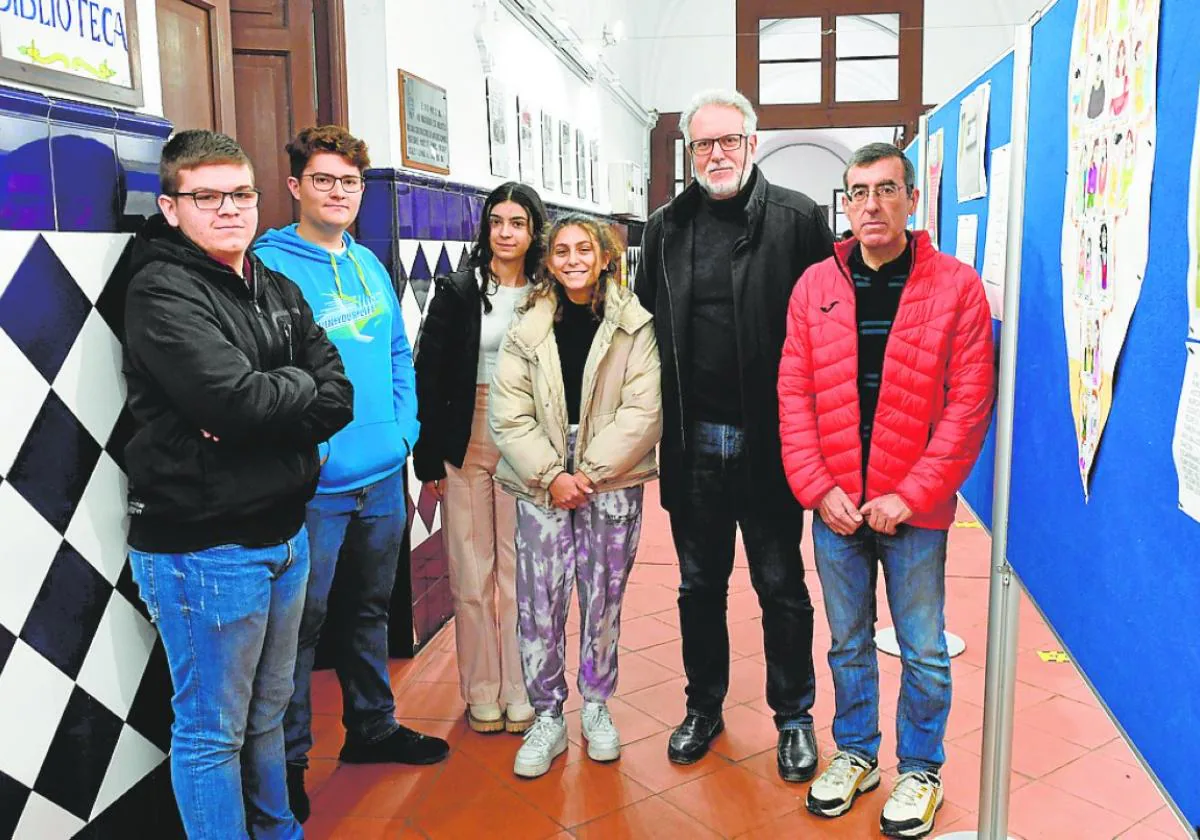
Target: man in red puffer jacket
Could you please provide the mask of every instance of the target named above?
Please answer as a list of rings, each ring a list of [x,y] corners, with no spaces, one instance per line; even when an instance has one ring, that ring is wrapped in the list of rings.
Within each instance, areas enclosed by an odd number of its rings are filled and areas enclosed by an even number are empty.
[[[792,293],[778,383],[783,461],[790,488],[803,506],[817,511],[813,525],[815,557],[832,636],[829,657],[837,697],[833,733],[838,752],[807,794],[808,810],[832,818],[846,813],[858,795],[879,785],[878,667],[873,641],[875,564],[881,563],[903,663],[898,715],[899,777],[881,815],[881,832],[892,837],[922,837],[930,832],[942,797],[943,740],[951,701],[950,664],[944,636],[944,575],[947,535],[956,507],[955,495],[977,458],[988,424],[995,389],[991,318],[980,278],[971,267],[934,249],[927,233],[904,229],[917,200],[912,163],[891,144],[870,144],[855,152],[846,168],[844,206],[856,238],[837,244],[835,255],[807,270]]]

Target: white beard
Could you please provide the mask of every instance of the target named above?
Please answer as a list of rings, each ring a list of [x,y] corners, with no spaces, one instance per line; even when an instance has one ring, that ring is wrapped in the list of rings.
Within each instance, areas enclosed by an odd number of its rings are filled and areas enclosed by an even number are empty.
[[[711,183],[705,174],[696,174],[696,179],[704,190],[713,198],[727,198],[738,194],[748,182],[753,172],[753,162],[749,161],[742,172],[741,176],[736,184],[716,186]]]

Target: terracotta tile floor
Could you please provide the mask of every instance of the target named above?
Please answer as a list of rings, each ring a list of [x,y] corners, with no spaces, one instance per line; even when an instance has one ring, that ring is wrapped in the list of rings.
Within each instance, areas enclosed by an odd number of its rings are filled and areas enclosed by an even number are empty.
[[[339,689],[331,671],[314,675],[315,745],[309,780],[314,815],[305,827],[309,838],[506,838],[659,838],[774,837],[877,838],[879,811],[896,774],[894,729],[900,660],[880,655],[884,784],[839,820],[825,821],[807,814],[802,804],[807,785],[788,785],[778,778],[774,764],[775,731],[763,696],[765,675],[759,607],[740,551],[730,588],[731,687],[725,712],[726,728],[704,761],[682,768],[666,761],[666,740],[684,707],[676,596],[678,572],[667,520],[651,487],[639,556],[625,599],[620,684],[610,707],[625,746],[620,761],[603,766],[589,761],[581,748],[574,682],[578,635],[569,638],[569,751],[546,776],[528,782],[510,772],[518,738],[502,734],[483,737],[466,729],[457,683],[453,623],[445,628],[417,658],[391,664],[398,714],[409,725],[449,739],[453,750],[448,762],[429,768],[337,766],[341,738]],[[1013,762],[1010,834],[1023,840],[1182,839],[1187,836],[1071,665],[1042,662],[1036,651],[1057,645],[1030,603],[1022,603]],[[977,827],[986,628],[988,537],[964,516],[951,533],[947,587],[947,627],[965,639],[968,650],[952,662],[955,694],[947,735],[946,799],[934,835]],[[832,688],[824,655],[829,638],[807,540],[804,549],[810,591],[817,606],[816,653],[818,695],[814,710],[823,755],[831,752]]]

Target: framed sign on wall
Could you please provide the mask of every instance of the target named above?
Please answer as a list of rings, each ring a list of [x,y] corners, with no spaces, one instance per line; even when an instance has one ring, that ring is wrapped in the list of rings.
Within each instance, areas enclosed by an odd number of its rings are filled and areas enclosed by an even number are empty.
[[[444,89],[403,70],[399,70],[399,83],[402,166],[443,174],[449,174],[449,143],[447,95]]]
[[[81,3],[63,0],[0,0],[0,77],[44,88],[78,94],[138,108],[144,104],[138,43],[136,0],[87,0]]]

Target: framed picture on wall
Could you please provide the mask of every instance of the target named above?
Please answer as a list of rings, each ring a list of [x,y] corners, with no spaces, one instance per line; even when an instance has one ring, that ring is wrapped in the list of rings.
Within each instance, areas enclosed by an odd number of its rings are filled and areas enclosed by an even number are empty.
[[[574,190],[575,176],[574,177],[575,165],[574,153],[572,146],[572,131],[569,122],[564,120],[559,123],[559,156],[562,194],[572,195]]]
[[[494,76],[488,76],[486,82],[490,168],[492,174],[504,178],[509,177],[511,171],[509,117],[511,108],[505,86]]]
[[[576,197],[583,199],[588,198],[588,173],[586,144],[584,136],[581,130],[575,129],[575,158],[576,180]]]
[[[540,124],[542,155],[542,186],[549,191],[557,188],[558,174],[558,166],[557,145],[554,133],[553,118],[543,110],[540,114]]]
[[[526,97],[517,96],[517,114],[518,160],[519,180],[527,184],[536,185],[537,181],[536,172],[536,162],[534,156],[534,121],[533,112]]]
[[[398,70],[400,103],[401,152],[402,166],[443,174],[449,174],[449,142],[447,97],[445,89],[402,70]]]
[[[127,106],[140,107],[144,104],[140,59],[137,6],[136,0],[94,0],[76,3],[26,0],[15,2],[0,1],[0,77],[57,91],[83,95]]]
[[[589,146],[590,178],[590,192],[592,203],[599,203],[600,158],[599,155],[599,141],[596,139],[592,139]]]

